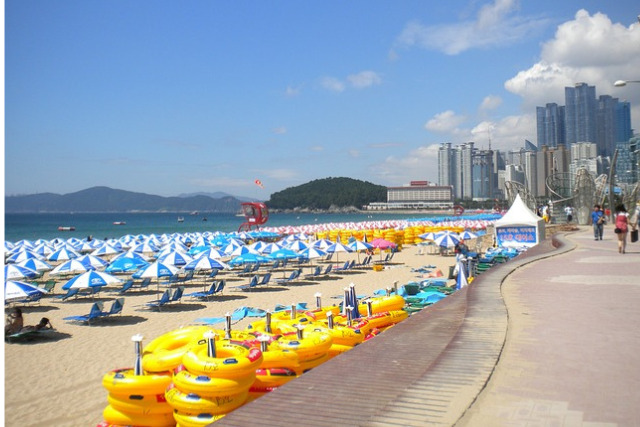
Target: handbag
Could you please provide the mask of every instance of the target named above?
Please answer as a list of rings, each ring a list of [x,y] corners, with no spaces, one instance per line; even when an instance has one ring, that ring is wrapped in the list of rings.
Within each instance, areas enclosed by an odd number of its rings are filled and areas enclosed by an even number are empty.
[[[617,226],[614,230],[614,233],[619,234],[623,231],[619,228]]]
[[[632,230],[630,234],[630,241],[633,243],[638,241],[638,235],[639,233],[637,229],[636,230]]]

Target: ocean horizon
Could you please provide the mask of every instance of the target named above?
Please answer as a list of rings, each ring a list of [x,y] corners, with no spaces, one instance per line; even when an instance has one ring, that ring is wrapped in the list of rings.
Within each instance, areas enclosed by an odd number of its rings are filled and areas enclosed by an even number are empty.
[[[204,232],[235,232],[244,221],[244,217],[231,213],[201,213],[197,215],[167,213],[5,213],[4,241],[12,242],[41,239],[50,240],[57,238],[66,239],[73,237],[81,239],[91,236],[95,239],[118,238],[129,234],[138,235]],[[297,226],[336,223],[414,219],[443,217],[442,213],[358,213],[270,213],[269,220],[263,227]],[[59,231],[57,227],[73,227],[75,231]],[[179,222],[177,218],[182,218],[184,222]],[[114,225],[119,222],[123,225]]]

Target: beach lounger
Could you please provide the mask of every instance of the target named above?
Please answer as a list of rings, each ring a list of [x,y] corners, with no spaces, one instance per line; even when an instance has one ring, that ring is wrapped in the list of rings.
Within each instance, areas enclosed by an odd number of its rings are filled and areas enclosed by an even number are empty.
[[[15,342],[36,340],[39,338],[45,337],[50,334],[58,331],[52,328],[45,328],[37,330],[35,329],[28,329],[24,328],[24,329],[16,333],[5,336],[5,341],[10,343],[11,342]]]
[[[106,317],[118,314],[121,314],[124,304],[124,298],[121,297],[114,300],[110,308],[110,310],[102,313],[102,317]]]
[[[71,316],[63,318],[63,320],[79,322],[84,323],[90,323],[91,321],[104,316],[103,307],[103,302],[95,302],[92,306],[90,311],[87,315]]]
[[[118,291],[117,293],[121,295],[125,293],[134,286],[134,281],[132,280],[127,280],[123,285]]]
[[[276,283],[278,284],[282,284],[294,282],[298,279],[300,275],[302,270],[301,269],[297,269],[292,271],[289,277],[281,279],[276,279]]]
[[[52,294],[55,292],[55,288],[56,282],[55,280],[49,280],[43,284],[42,287],[47,293]]]
[[[213,283],[212,284],[209,290],[200,292],[195,292],[184,295],[188,296],[194,299],[198,299],[202,300],[204,299],[208,300],[208,298],[222,292],[225,286],[225,281],[221,280]]]
[[[312,273],[304,275],[305,280],[306,279],[310,279],[315,278],[322,275],[322,268],[319,266],[317,266]]]
[[[63,301],[64,301],[72,297],[77,297],[79,292],[79,289],[77,288],[71,288],[73,289],[69,289],[65,295],[58,296],[57,298]]]
[[[261,281],[258,284],[258,286],[265,286],[269,284],[272,274],[271,272],[267,272],[263,277]]]
[[[147,306],[153,309],[157,308],[159,309],[170,302],[170,294],[169,290],[165,290],[165,291],[160,298],[160,299],[146,303],[146,307]]]
[[[258,276],[254,275],[248,284],[240,285],[241,286],[236,286],[232,289],[243,291],[252,290],[256,287],[258,286]]]
[[[184,286],[178,286],[175,290],[169,301],[169,303],[179,302],[181,299],[183,295],[184,289],[185,289]]]

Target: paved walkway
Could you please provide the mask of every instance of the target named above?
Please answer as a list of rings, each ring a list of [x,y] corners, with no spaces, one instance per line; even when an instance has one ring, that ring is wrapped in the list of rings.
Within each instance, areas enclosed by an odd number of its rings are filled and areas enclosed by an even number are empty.
[[[509,316],[507,339],[494,374],[481,394],[457,425],[464,426],[490,425],[497,426],[639,426],[640,420],[640,243],[628,244],[627,253],[622,255],[617,252],[617,238],[609,226],[603,241],[594,241],[590,227],[582,227],[580,231],[565,236],[567,252],[523,266],[507,277],[503,285],[503,294]]]
[[[591,227],[583,227],[579,231],[544,242],[526,253],[479,276],[470,287],[415,315],[371,341],[311,371],[300,378],[230,414],[214,425],[243,426],[253,423],[265,426],[299,425],[312,426],[452,426],[640,426],[640,243],[630,244],[625,255],[618,254],[612,227],[607,228],[604,241],[593,241]]]

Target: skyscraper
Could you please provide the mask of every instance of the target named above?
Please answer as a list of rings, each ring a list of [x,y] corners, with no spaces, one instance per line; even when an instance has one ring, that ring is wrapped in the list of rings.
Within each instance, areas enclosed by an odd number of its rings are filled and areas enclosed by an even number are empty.
[[[544,145],[555,148],[560,144],[565,144],[565,106],[559,106],[555,103],[549,103],[544,107],[536,107],[537,123],[537,142],[538,147]]]
[[[595,86],[590,86],[585,83],[578,83],[573,87],[565,87],[565,117],[566,143],[570,144],[578,142],[596,142],[597,117],[596,110],[597,103],[596,98]]]

